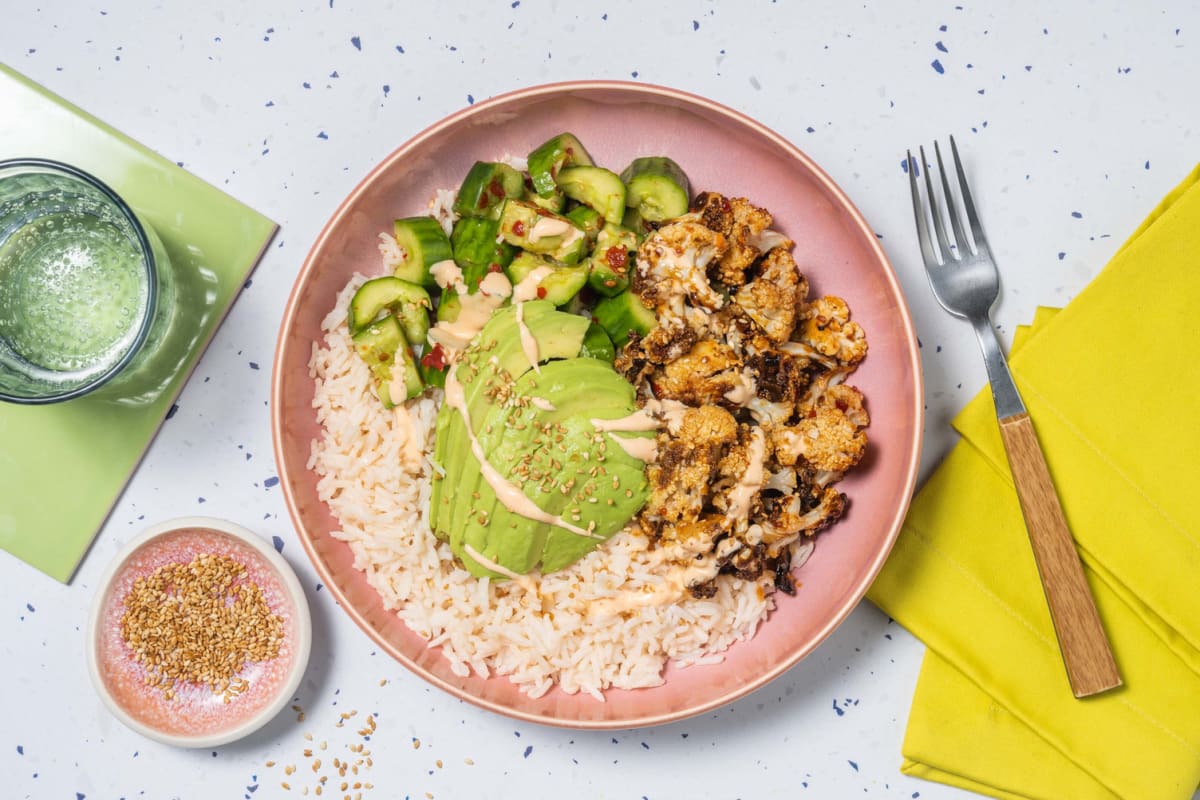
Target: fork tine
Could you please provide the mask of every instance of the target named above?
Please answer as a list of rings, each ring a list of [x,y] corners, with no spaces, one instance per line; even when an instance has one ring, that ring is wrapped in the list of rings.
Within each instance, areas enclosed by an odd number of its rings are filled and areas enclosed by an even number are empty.
[[[916,176],[917,166],[910,151],[906,151],[908,160],[908,172],[914,213],[920,249],[927,268],[938,265],[938,260],[933,250],[928,228],[926,211],[922,203]]]
[[[976,211],[958,152],[954,138],[951,134],[950,139],[951,149],[966,214],[971,230],[975,245],[976,252],[983,254],[989,252],[985,235],[979,218]]]
[[[955,258],[954,254],[947,239],[938,203],[930,175],[929,165],[922,146],[919,149],[922,165],[925,170],[924,176],[933,225],[938,244],[941,250],[943,263],[947,263]]]
[[[970,244],[962,227],[961,214],[955,203],[938,143],[935,139],[934,145],[935,155],[937,162],[948,215],[952,225],[956,243],[961,252],[969,251]]]

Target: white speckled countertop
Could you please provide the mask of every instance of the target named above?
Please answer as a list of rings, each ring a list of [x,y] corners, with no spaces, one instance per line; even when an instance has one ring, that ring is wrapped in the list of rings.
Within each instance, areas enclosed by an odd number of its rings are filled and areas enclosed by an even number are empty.
[[[986,380],[971,330],[936,307],[921,272],[902,161],[905,148],[956,134],[1005,283],[995,317],[1004,338],[1040,304],[1062,305],[1085,285],[1158,200],[1200,160],[1200,111],[1193,79],[1200,71],[1200,11],[1191,3],[1062,2],[1008,11],[1010,4],[669,1],[574,4],[552,0],[428,4],[283,0],[139,3],[82,1],[66,3],[11,3],[0,25],[0,60],[278,221],[281,231],[210,347],[72,584],[65,588],[5,554],[0,557],[0,661],[3,671],[0,758],[5,798],[268,798],[297,796],[281,787],[288,763],[308,770],[302,749],[328,742],[328,758],[345,757],[358,725],[337,726],[341,712],[378,713],[368,798],[666,798],[875,797],[947,800],[968,794],[899,775],[900,745],[923,646],[866,602],[816,653],[766,688],[718,712],[656,729],[587,734],[523,724],[476,709],[424,684],[375,648],[318,586],[284,509],[272,459],[267,397],[279,315],[311,240],[345,194],[382,158],[418,130],[473,101],[532,84],[578,78],[618,78],[672,86],[712,98],[756,118],[798,144],[844,188],[879,234],[907,293],[923,348],[928,411],[923,474],[954,442],[947,422]],[[120,545],[150,523],[187,513],[225,517],[277,538],[310,593],[315,649],[300,695],[304,716],[288,711],[251,739],[212,751],[178,751],[140,738],[114,720],[95,697],[84,670],[82,629],[96,579]]]

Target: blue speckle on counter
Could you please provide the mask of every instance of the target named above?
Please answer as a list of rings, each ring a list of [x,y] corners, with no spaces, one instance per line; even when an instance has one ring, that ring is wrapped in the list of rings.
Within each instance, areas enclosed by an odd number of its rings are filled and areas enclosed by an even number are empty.
[[[179,408],[178,404],[172,404],[167,413],[165,419],[169,420],[175,415]]]
[[[473,105],[474,103],[474,99],[472,95],[468,93],[467,97],[467,101],[469,105]]]
[[[1059,260],[1061,261],[1065,259],[1066,252],[1060,251],[1057,255]]]
[[[404,48],[400,45],[396,45],[395,50],[401,54],[404,54],[405,52]]]
[[[1078,219],[1082,218],[1082,213],[1078,211],[1073,211],[1071,214],[1072,217]]]
[[[317,138],[324,140],[328,140],[328,136],[326,132],[322,131],[318,133]]]
[[[250,369],[255,370],[259,370],[260,368],[258,363],[253,361],[249,362],[248,361]],[[265,150],[264,153],[266,152]]]
[[[697,31],[698,30],[700,26],[698,21],[693,19],[692,23],[693,31]]]
[[[284,542],[281,537],[277,536],[272,537],[273,546],[277,552],[282,552],[284,546]]]
[[[650,748],[649,744],[644,741],[640,743],[643,749],[649,750]]]
[[[279,484],[279,478],[275,475],[264,480],[264,488],[272,488]]]
[[[36,611],[35,607],[30,603],[26,603],[26,607],[31,613]]]
[[[534,746],[530,745],[525,748],[523,755],[524,758],[528,758],[532,752]]]
[[[945,32],[948,30],[948,26],[944,24],[940,26],[939,26],[938,30],[941,32]]]
[[[631,72],[631,76],[634,78],[637,78],[639,73],[636,70]]]
[[[18,754],[22,755],[24,754],[24,750],[22,745],[17,745],[16,750]]]
[[[934,59],[931,63],[931,67],[939,74],[944,74],[944,68],[938,59]]]
[[[520,0],[513,0],[512,4],[511,2],[511,7],[513,8],[517,8],[520,4]]]
[[[811,134],[815,132],[815,128],[811,126],[806,127],[806,132]]]
[[[80,792],[76,792],[76,800],[85,800],[86,796],[85,794]]]
[[[832,702],[832,707],[833,709],[839,717],[845,715],[845,710],[839,706],[836,698],[834,698]]]
[[[302,82],[302,87],[306,89],[311,89],[311,85],[309,82],[305,81],[306,82]]]
[[[206,499],[202,496],[201,496],[197,498],[197,502],[200,504],[206,503]]]
[[[336,69],[334,71],[330,73],[329,77],[335,79],[340,77]]]
[[[390,85],[386,84],[385,83],[382,87],[383,92],[385,97],[390,93]]]
[[[1149,171],[1150,167],[1150,162],[1148,159],[1144,164],[1144,169]]]
[[[939,40],[935,44],[936,49],[944,53],[949,53],[943,42]]]
[[[361,41],[359,36],[352,36],[350,40],[352,45],[354,46],[356,50],[361,51],[362,49]]]
[[[857,763],[856,762],[852,760],[848,760],[847,762],[856,772],[859,771],[859,767]]]

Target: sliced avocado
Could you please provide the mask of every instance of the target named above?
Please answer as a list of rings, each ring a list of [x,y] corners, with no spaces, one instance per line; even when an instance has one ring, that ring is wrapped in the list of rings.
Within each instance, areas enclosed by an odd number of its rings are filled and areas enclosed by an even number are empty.
[[[547,363],[539,373],[527,372],[514,385],[518,395],[538,397],[550,405],[543,407],[530,403],[514,409],[492,406],[485,424],[489,462],[506,475],[517,475],[522,466],[530,476],[521,489],[540,509],[595,535],[585,535],[522,516],[496,500],[487,513],[466,519],[462,543],[509,570],[523,574],[539,565],[547,573],[571,564],[621,529],[643,504],[647,495],[642,463],[605,437],[598,442],[592,419],[623,417],[635,409],[634,389],[603,361],[576,358]],[[468,557],[463,561],[474,574],[492,574]],[[480,490],[481,499],[492,499],[495,495]],[[589,387],[587,394],[579,391],[581,384]]]
[[[516,319],[516,306],[498,309],[484,327],[475,346],[468,348],[455,368],[455,377],[461,384],[473,431],[481,431],[483,418],[491,401],[486,396],[496,383],[512,381],[531,368],[523,347]],[[447,539],[473,506],[472,493],[479,477],[479,466],[471,454],[470,441],[459,413],[444,404],[439,413],[436,431],[435,461],[445,469],[441,490],[431,508],[431,527],[440,538]],[[587,320],[573,315],[553,314],[554,306],[546,301],[531,301],[522,304],[522,316],[525,325],[539,345],[539,358],[564,358],[576,355],[587,328]],[[450,498],[444,487],[454,487]]]

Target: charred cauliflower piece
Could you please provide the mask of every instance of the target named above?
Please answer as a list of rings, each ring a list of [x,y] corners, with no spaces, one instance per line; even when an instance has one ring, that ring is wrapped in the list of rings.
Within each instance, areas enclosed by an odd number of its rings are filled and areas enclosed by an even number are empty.
[[[725,395],[740,385],[740,374],[741,362],[736,353],[728,346],[709,339],[704,339],[697,342],[687,353],[663,366],[651,380],[657,397],[677,400],[694,406],[722,404]]]
[[[797,331],[797,337],[801,342],[826,359],[831,359],[844,366],[854,366],[864,358],[867,352],[867,342],[865,333],[859,325],[849,319],[850,311],[845,301],[839,297],[827,296],[818,299],[807,305],[803,311],[801,324]]]
[[[773,219],[769,212],[752,204],[745,198],[727,198],[715,192],[704,192],[697,196],[695,215],[705,227],[722,234],[728,240],[728,250],[714,262],[709,271],[714,279],[730,287],[739,287],[745,282],[746,272],[762,254],[781,241],[782,237],[768,235]]]
[[[800,534],[812,535],[831,524],[842,516],[846,507],[846,496],[831,487],[820,488],[816,503],[805,510],[798,495],[782,498],[767,505],[762,525],[764,531],[763,542],[769,546],[777,547],[795,540]]]
[[[698,408],[690,408],[684,413],[678,433],[659,435],[658,461],[647,468],[647,475],[651,488],[650,497],[643,512],[656,521],[671,523],[694,520],[699,517],[710,495],[710,483],[723,454],[738,438],[738,424],[729,412],[717,406],[706,406]]]
[[[719,309],[725,300],[708,282],[706,271],[709,264],[720,257],[728,249],[725,236],[709,229],[697,222],[679,221],[664,226],[647,237],[637,251],[637,270],[633,282],[633,289],[649,307],[655,308],[661,322],[664,317],[683,317],[685,300],[696,306],[712,310]]]
[[[807,299],[809,289],[807,281],[801,274],[789,250],[778,246],[762,259],[758,276],[738,290],[732,300],[742,308],[764,334],[774,343],[783,343],[791,337],[796,325],[798,313]]]
[[[840,475],[860,461],[866,449],[867,438],[862,429],[867,418],[860,393],[852,387],[839,385],[827,389],[795,425],[779,426],[770,431],[772,449],[777,463],[789,466],[802,462],[817,470]]]

